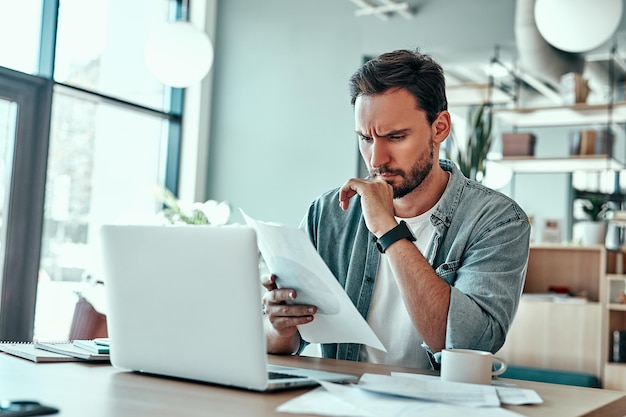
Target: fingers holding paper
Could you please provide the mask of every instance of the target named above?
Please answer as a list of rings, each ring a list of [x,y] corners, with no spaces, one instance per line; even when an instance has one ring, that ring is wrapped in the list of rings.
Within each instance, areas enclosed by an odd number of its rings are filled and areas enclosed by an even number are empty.
[[[317,311],[317,306],[297,304],[297,292],[293,289],[278,288],[276,285],[276,275],[269,275],[262,278],[262,285],[267,289],[262,299],[264,310],[267,321],[270,325],[269,332],[273,333],[276,337],[268,333],[268,352],[273,353],[293,353],[293,347],[296,338],[299,345],[299,334],[296,326],[312,322]]]

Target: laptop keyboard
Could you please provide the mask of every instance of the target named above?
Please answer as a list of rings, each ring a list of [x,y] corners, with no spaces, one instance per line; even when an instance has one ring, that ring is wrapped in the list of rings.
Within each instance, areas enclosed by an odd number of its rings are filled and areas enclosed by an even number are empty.
[[[282,373],[280,372],[268,371],[268,378],[271,380],[287,378],[306,378],[305,376],[290,374]]]

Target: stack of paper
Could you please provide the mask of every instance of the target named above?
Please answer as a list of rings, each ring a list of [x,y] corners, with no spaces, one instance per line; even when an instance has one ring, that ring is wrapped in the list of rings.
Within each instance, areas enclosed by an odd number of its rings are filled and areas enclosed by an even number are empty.
[[[60,343],[56,343],[34,342],[34,346],[38,349],[40,349],[81,359],[89,361],[110,361],[110,355],[108,352],[108,348],[105,349],[106,353],[93,353],[94,349],[96,352],[98,349],[95,343],[87,343],[90,341],[73,341],[75,342]],[[92,349],[91,351],[87,349]]]
[[[343,385],[325,382],[321,382],[321,387],[288,401],[277,408],[278,412],[316,414],[330,416],[371,417],[383,416],[396,417],[417,415],[426,417],[433,416],[496,417],[521,416],[519,414],[500,407],[501,404],[517,405],[530,404],[539,404],[543,402],[535,391],[508,386],[501,386],[443,382],[437,377],[415,374],[394,373],[390,376],[386,375],[364,374],[357,385]]]

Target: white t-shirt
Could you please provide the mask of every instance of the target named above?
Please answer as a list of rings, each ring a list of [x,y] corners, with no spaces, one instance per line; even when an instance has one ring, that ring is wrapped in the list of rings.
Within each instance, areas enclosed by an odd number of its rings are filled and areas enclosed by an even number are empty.
[[[423,341],[413,324],[404,303],[394,275],[385,254],[381,254],[372,300],[369,311],[367,321],[373,330],[387,349],[386,353],[377,349],[364,345],[360,352],[361,360],[375,363],[396,365],[426,369],[430,369],[431,365],[426,352],[421,346]],[[404,220],[408,225],[416,238],[415,244],[422,254],[426,253],[433,240],[435,230],[430,221],[430,216],[435,209],[436,205],[427,212],[413,218],[404,219],[395,217],[397,221]]]

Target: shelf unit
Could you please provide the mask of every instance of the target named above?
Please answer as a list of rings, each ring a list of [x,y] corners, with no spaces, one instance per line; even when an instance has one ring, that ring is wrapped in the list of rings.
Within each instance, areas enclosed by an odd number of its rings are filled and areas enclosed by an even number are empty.
[[[608,251],[604,246],[585,247],[554,245],[537,245],[531,247],[524,294],[544,294],[551,285],[568,287],[572,292],[584,294],[586,301],[581,303],[564,302],[560,303],[535,297],[522,297],[517,314],[501,353],[513,364],[568,371],[592,373],[600,379],[604,388],[626,390],[626,363],[611,363],[612,336],[613,330],[626,330],[626,303],[618,303],[618,295],[626,293],[626,248],[619,252]],[[601,126],[623,135],[626,125],[626,101],[614,101],[615,75],[611,68],[609,75],[610,102],[599,104],[579,103],[572,105],[519,108],[492,108],[494,118],[516,130],[549,127],[566,127]],[[626,169],[626,155],[614,151],[609,155],[571,155],[553,158],[535,157],[507,157],[493,161],[506,166],[516,173],[557,173],[617,171]],[[614,134],[615,141],[621,140]]]
[[[495,118],[515,129],[524,128],[557,127],[569,127],[597,125],[617,127],[626,125],[626,102],[615,102],[617,103],[591,104],[578,104],[567,106],[556,106],[521,108],[493,108],[492,111]],[[533,156],[513,157],[506,157],[490,160],[507,167],[517,173],[565,173],[577,171],[618,171],[626,168],[626,158],[618,158],[614,155],[570,155],[562,157],[537,157]]]
[[[605,277],[605,248],[601,246],[584,247],[580,246],[546,245],[532,245],[530,251],[529,262],[523,294],[518,311],[505,343],[498,355],[504,357],[511,365],[577,372],[589,373],[595,375],[602,381],[605,370],[607,343],[605,335],[604,293]],[[550,286],[565,287],[581,297],[555,297],[551,299],[540,296],[547,294]]]

